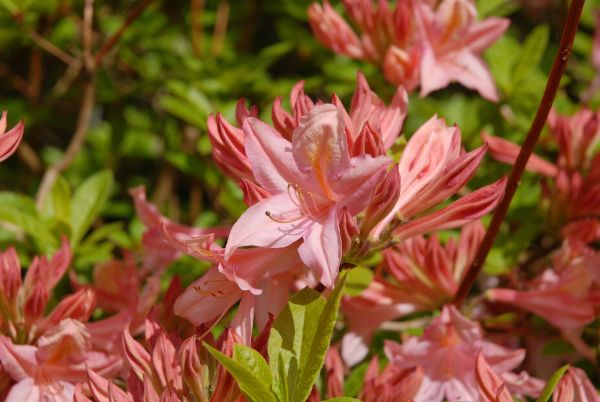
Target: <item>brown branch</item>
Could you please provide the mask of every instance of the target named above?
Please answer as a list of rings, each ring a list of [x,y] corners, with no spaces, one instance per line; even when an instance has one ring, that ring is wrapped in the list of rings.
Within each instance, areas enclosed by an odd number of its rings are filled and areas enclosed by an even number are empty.
[[[228,1],[220,1],[217,10],[217,14],[216,19],[211,46],[211,54],[214,56],[218,56],[221,54],[225,40],[225,37],[227,30],[229,18],[230,6]]]
[[[203,26],[202,19],[204,4],[204,0],[191,0],[191,40],[192,46],[194,53],[197,57],[201,57],[203,53]]]
[[[41,48],[58,59],[69,65],[75,62],[75,58],[59,48],[46,39],[36,32],[31,30],[26,33],[32,40],[36,44]]]
[[[127,29],[142,13],[145,9],[153,0],[143,0],[133,8],[127,16],[124,22],[119,28],[112,36],[108,38],[97,53],[95,57],[95,65],[99,66],[105,56],[118,42],[121,37]]]
[[[568,59],[572,49],[573,43],[578,27],[582,10],[585,0],[572,0],[568,15],[563,30],[560,45],[553,64],[543,96],[529,131],[514,165],[507,183],[504,196],[495,211],[484,238],[472,263],[467,271],[454,299],[454,304],[461,306],[479,274],[486,258],[499,232],[502,223],[506,215],[512,199],[517,189],[529,158],[544,126],[560,84],[561,78],[565,71]]]
[[[83,84],[83,94],[78,117],[77,125],[72,138],[62,158],[56,163],[47,169],[42,179],[36,198],[37,207],[41,207],[47,195],[51,190],[57,178],[73,161],[81,149],[85,141],[92,115],[95,99],[96,90],[95,71],[91,49],[93,32],[92,26],[93,22],[93,0],[86,0],[85,4],[82,36],[83,58],[83,62],[85,69],[82,74]]]
[[[37,194],[36,201],[38,207],[42,207],[45,198],[52,188],[59,175],[70,165],[81,149],[84,143],[91,119],[95,100],[95,78],[92,76],[85,79],[83,97],[79,112],[77,125],[70,143],[64,155],[58,162],[47,169],[43,177]]]

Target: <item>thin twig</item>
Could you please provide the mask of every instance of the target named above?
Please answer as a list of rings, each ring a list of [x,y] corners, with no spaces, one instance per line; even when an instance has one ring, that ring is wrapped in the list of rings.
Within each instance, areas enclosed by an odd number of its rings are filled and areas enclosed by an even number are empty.
[[[560,84],[561,78],[565,71],[567,62],[572,49],[573,43],[578,27],[582,10],[585,0],[572,0],[568,15],[563,30],[560,45],[553,64],[543,96],[530,129],[520,151],[517,159],[512,169],[510,177],[507,183],[504,196],[495,211],[492,219],[476,255],[465,276],[455,296],[454,304],[461,306],[479,274],[486,258],[498,234],[501,225],[506,215],[512,199],[518,186],[528,160],[544,126]]]
[[[220,1],[217,9],[217,13],[211,46],[211,54],[214,56],[219,56],[222,51],[228,26],[230,6],[228,1]]]
[[[66,64],[69,65],[75,62],[75,58],[59,48],[33,30],[26,32],[32,40],[36,44],[50,54],[62,61]]]
[[[118,42],[121,37],[127,29],[132,23],[145,9],[153,0],[143,0],[132,9],[121,26],[119,28],[112,36],[108,38],[97,53],[95,57],[95,65],[99,66],[105,56]]]
[[[191,0],[191,40],[192,46],[194,53],[197,57],[201,57],[203,53],[203,24],[202,19],[204,4],[204,0]]]
[[[37,194],[36,201],[37,206],[41,207],[47,195],[51,190],[57,178],[73,161],[81,149],[84,143],[91,119],[94,105],[96,92],[95,67],[92,54],[93,20],[93,0],[86,0],[84,11],[84,19],[82,37],[82,41],[84,64],[85,69],[82,75],[83,83],[83,95],[78,117],[77,125],[72,138],[63,156],[58,162],[47,169],[43,177]]]

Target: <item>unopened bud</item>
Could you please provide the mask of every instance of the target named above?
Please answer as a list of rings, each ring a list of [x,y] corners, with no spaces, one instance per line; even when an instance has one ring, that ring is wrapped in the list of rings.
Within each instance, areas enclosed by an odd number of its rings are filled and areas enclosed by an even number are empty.
[[[56,326],[64,319],[69,318],[80,321],[85,322],[91,317],[96,305],[96,298],[92,289],[79,289],[76,293],[65,298],[57,305],[49,316],[44,320],[44,326],[50,328]]]
[[[360,133],[357,137],[352,145],[351,152],[351,156],[354,157],[365,154],[368,154],[374,157],[385,155],[385,151],[380,133],[373,128],[367,121]]]
[[[36,320],[43,316],[46,305],[48,301],[49,296],[47,291],[44,285],[39,281],[35,286],[29,297],[26,302],[24,310],[27,321],[31,323],[31,322]]]
[[[244,199],[244,203],[249,207],[263,200],[271,195],[268,191],[255,183],[245,179],[242,179],[239,184],[239,185],[242,190]]]
[[[200,357],[198,345],[199,340],[196,336],[186,339],[181,345],[179,353],[179,359],[181,363],[183,380],[188,389],[197,401],[209,401],[209,371],[205,359]]]
[[[0,298],[3,298],[7,304],[14,305],[18,291],[21,287],[22,282],[21,277],[21,270],[19,261],[15,248],[11,247],[5,252],[0,254]]]
[[[353,239],[359,234],[358,226],[355,217],[351,216],[347,209],[345,207],[340,213],[339,220],[339,224],[342,247],[342,255],[346,254],[350,251],[352,244]]]
[[[395,165],[387,174],[384,180],[377,185],[370,202],[367,206],[360,230],[360,235],[361,239],[366,239],[372,230],[382,219],[388,215],[393,208],[400,195],[400,177],[398,168]]]

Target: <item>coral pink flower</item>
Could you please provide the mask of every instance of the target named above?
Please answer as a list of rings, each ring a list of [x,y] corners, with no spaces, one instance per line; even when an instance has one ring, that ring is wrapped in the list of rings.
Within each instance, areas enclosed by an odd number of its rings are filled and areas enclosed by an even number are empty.
[[[15,152],[21,141],[23,135],[24,129],[24,123],[21,121],[13,128],[6,133],[7,123],[7,113],[8,112],[4,111],[0,120],[0,163],[8,158]]]
[[[166,243],[162,236],[163,226],[167,230],[192,236],[201,236],[208,235],[221,238],[228,236],[230,228],[229,226],[225,226],[210,228],[201,228],[191,227],[179,224],[161,215],[155,205],[147,201],[145,190],[142,186],[128,190],[134,201],[136,213],[146,227],[146,231],[143,236],[142,242],[144,246],[144,267],[153,274],[160,274],[164,268],[180,256],[181,252]]]
[[[498,97],[494,83],[487,66],[481,58],[481,53],[499,39],[508,26],[510,21],[500,18],[489,18],[477,22],[477,12],[473,0],[416,1],[412,0],[398,1],[394,9],[387,0],[375,2],[371,0],[344,0],[346,11],[362,32],[360,38],[326,1],[322,6],[316,2],[310,6],[308,12],[311,28],[319,41],[334,52],[358,59],[363,59],[381,66],[387,80],[412,90],[420,84],[422,97],[453,82],[458,82],[468,88],[476,90],[485,98],[491,101],[497,101]]]
[[[482,402],[514,402],[514,401],[504,382],[494,371],[487,362],[482,352],[479,351],[476,362],[476,378]]]
[[[388,364],[381,373],[378,358],[374,357],[371,361],[365,375],[363,389],[360,395],[360,400],[364,402],[383,402],[412,401],[420,387],[423,377],[423,370],[419,367],[415,369],[401,369],[392,364]]]
[[[384,260],[378,271],[386,273],[388,277],[381,276],[376,278],[362,294],[356,297],[347,297],[343,300],[342,309],[349,322],[349,331],[343,338],[343,354],[347,364],[354,365],[366,356],[372,335],[383,322],[395,319],[419,311],[432,311],[451,301],[463,277],[465,271],[473,259],[484,233],[483,226],[478,220],[464,227],[459,240],[449,239],[443,247],[436,235],[427,239],[421,236],[410,238],[396,246],[384,250],[383,254]],[[369,311],[368,315],[363,314],[364,311]]]
[[[589,293],[594,280],[594,273],[598,271],[599,257],[595,255],[585,251],[585,246],[567,240],[562,248],[554,257],[554,268],[545,270],[541,275],[529,284],[529,289],[521,291],[501,288],[491,289],[486,292],[486,297],[492,301],[512,304],[541,316],[557,327],[565,330],[580,328],[591,322],[595,316],[593,304],[589,297]]]
[[[559,155],[555,165],[533,154],[526,168],[547,178],[543,183],[543,194],[549,205],[549,226],[553,229],[560,230],[562,226],[575,220],[600,216],[600,157],[597,151],[600,140],[600,112],[593,112],[588,109],[583,109],[570,117],[559,115],[553,111],[549,116],[548,125],[559,146]],[[489,135],[484,135],[485,140],[489,143],[491,156],[505,163],[515,163],[520,147],[505,140]]]
[[[261,186],[268,190],[272,195],[249,208],[233,226],[226,246],[225,259],[230,259],[236,250],[244,246],[279,248],[288,246],[300,239],[304,240],[297,250],[301,258],[327,288],[333,286],[341,262],[342,250],[339,226],[339,214],[345,208],[353,217],[366,207],[370,196],[389,163],[388,157],[364,155],[350,158],[345,130],[344,117],[338,108],[330,104],[316,106],[301,119],[301,123],[294,131],[291,143],[269,126],[256,119],[248,118],[245,123],[246,149],[255,177]]]
[[[494,18],[489,18],[481,22],[476,21],[477,13],[474,3],[470,0],[443,0],[434,11],[426,4],[420,4],[416,7],[420,22],[419,26],[424,47],[421,65],[421,96],[425,96],[431,92],[448,86],[452,81],[460,82],[464,86],[478,91],[481,96],[491,101],[497,101],[498,97],[492,77],[487,67],[480,56],[483,51],[497,41],[508,27],[509,23],[508,19]]]
[[[119,359],[96,352],[91,351],[90,336],[81,322],[70,319],[65,319],[56,327],[37,340],[37,346],[23,345],[15,345],[6,337],[0,337],[0,360],[4,368],[17,383],[10,391],[7,397],[6,402],[39,401],[60,401],[69,402],[73,400],[74,384],[86,380],[86,366],[105,374],[114,373],[120,364]]]
[[[62,246],[49,261],[45,256],[35,257],[27,271],[22,282],[21,277],[21,270],[18,257],[14,249],[10,248],[0,255],[0,327],[3,333],[15,340],[20,336],[25,336],[26,341],[33,341],[51,327],[65,318],[88,320],[95,306],[95,302],[93,294],[81,292],[62,300],[54,309],[47,318],[44,318],[44,312],[50,296],[54,288],[67,270],[71,260],[71,251],[68,243],[64,239]],[[77,301],[77,305],[72,304]]]
[[[357,84],[348,113],[339,98],[335,94],[330,102],[339,108],[343,116],[344,128],[347,138],[347,146],[352,157],[364,153],[372,153],[365,150],[364,142],[375,142],[375,150],[380,143],[383,150],[389,149],[400,134],[407,112],[408,102],[406,91],[402,88],[398,88],[389,106],[385,105],[377,95],[372,91],[363,75],[358,73]],[[220,114],[208,118],[209,136],[213,145],[213,157],[225,174],[238,182],[256,182],[251,164],[246,153],[246,133],[241,128],[246,118],[255,116],[256,112],[254,108],[247,112],[242,101],[238,105],[238,111],[244,111],[237,114],[237,127],[233,126]],[[294,130],[298,127],[302,117],[315,107],[315,103],[303,91],[304,82],[300,81],[293,88],[290,95],[291,113],[283,109],[281,96],[274,100],[271,116],[277,135],[291,141]]]
[[[373,230],[371,234],[374,238],[379,238],[388,225],[397,217],[404,222],[418,214],[431,208],[453,195],[469,181],[474,174],[482,159],[486,150],[485,145],[468,153],[463,151],[461,147],[460,130],[456,127],[447,127],[442,119],[434,117],[426,123],[411,137],[406,146],[397,167],[400,177],[400,191],[393,208],[379,223]],[[489,211],[490,204],[486,204],[482,206],[481,214],[470,218],[470,220],[476,219]],[[503,191],[503,185],[497,193],[491,194],[492,207]],[[449,219],[445,219],[443,223],[448,229]],[[411,233],[412,237],[419,233]]]
[[[600,401],[600,397],[596,389],[587,376],[584,371],[578,368],[570,366],[566,374],[560,380],[553,394],[553,402],[596,402]]]
[[[255,318],[259,329],[263,329],[268,322],[270,313],[275,316],[288,300],[290,290],[296,287],[296,282],[317,284],[317,280],[311,279],[298,254],[298,242],[283,248],[246,248],[237,250],[228,260],[224,259],[224,249],[214,242],[214,234],[198,234],[212,229],[196,229],[173,223],[159,213],[155,206],[148,202],[140,190],[135,192],[137,206],[143,221],[149,228],[153,236],[158,236],[163,245],[163,259],[171,261],[183,253],[205,261],[217,264],[187,288],[174,304],[174,310],[176,314],[188,320],[196,326],[211,325],[239,302],[239,307],[231,327],[244,341],[249,342]]]
[[[389,341],[386,344],[386,353],[391,363],[401,369],[420,367],[424,370],[423,381],[413,401],[418,402],[463,401],[467,400],[477,402],[481,400],[476,381],[476,359],[480,351],[490,365],[495,373],[508,382],[507,374],[522,362],[525,352],[521,350],[511,350],[485,340],[478,324],[467,319],[458,312],[455,307],[446,305],[440,315],[433,320],[421,337],[412,337],[400,344]],[[525,377],[522,384],[508,384],[509,388],[518,393],[523,389],[530,389],[533,382],[535,387],[540,392],[543,385],[541,381]]]

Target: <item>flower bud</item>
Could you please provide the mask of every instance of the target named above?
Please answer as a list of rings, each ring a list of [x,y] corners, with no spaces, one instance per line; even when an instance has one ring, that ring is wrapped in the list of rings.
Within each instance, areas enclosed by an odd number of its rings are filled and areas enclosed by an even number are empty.
[[[405,50],[393,45],[388,48],[383,63],[383,70],[386,80],[397,85],[403,85],[409,91],[413,90],[419,83],[420,51],[415,47]]]
[[[21,270],[19,261],[15,248],[11,247],[8,250],[0,254],[0,300],[3,300],[8,306],[13,306],[16,300],[17,293],[21,287]]]
[[[369,204],[366,209],[360,230],[360,236],[363,240],[367,238],[374,227],[385,217],[390,213],[396,203],[400,194],[400,177],[398,168],[394,165],[385,178],[376,188]]]
[[[181,363],[182,373],[183,380],[188,389],[197,401],[209,401],[209,392],[208,388],[209,380],[209,370],[207,365],[200,356],[198,348],[198,338],[194,336],[187,339],[183,342],[179,351],[179,359]]]
[[[42,317],[49,297],[48,293],[44,285],[40,282],[38,282],[33,289],[30,295],[25,304],[24,310],[26,319],[30,323]]]
[[[350,251],[352,244],[353,239],[358,235],[359,231],[357,223],[355,217],[351,216],[347,209],[344,207],[340,213],[339,220],[339,225],[341,240],[342,248],[342,255],[346,254]]]
[[[352,145],[351,152],[351,156],[354,157],[365,154],[371,155],[373,157],[381,156],[385,155],[385,151],[380,133],[373,128],[369,122],[366,122],[363,127],[360,133]]]
[[[52,312],[44,321],[41,327],[46,328],[50,328],[56,326],[64,319],[69,318],[84,322],[88,321],[96,306],[96,298],[93,290],[81,288],[76,293],[66,297],[56,306]]]
[[[255,183],[245,179],[242,179],[239,184],[239,185],[242,190],[244,198],[244,203],[249,207],[263,200],[271,195],[268,191]]]

